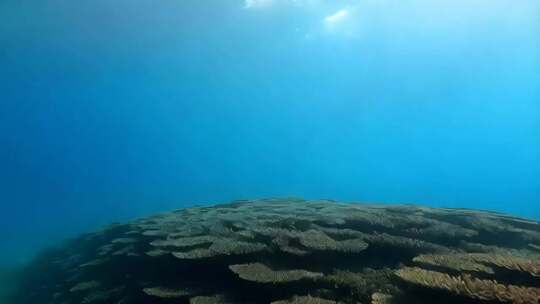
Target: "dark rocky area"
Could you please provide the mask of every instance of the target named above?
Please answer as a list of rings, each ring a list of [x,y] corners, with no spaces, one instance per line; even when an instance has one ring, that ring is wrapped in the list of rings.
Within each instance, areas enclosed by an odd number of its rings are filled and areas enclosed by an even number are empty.
[[[439,303],[540,303],[540,223],[497,213],[476,210],[431,208],[409,205],[392,205],[348,204],[326,200],[312,201],[285,199],[242,200],[220,205],[187,208],[110,226],[91,234],[83,235],[56,248],[43,253],[25,269],[13,301],[18,304],[42,303],[63,304],[133,304],[184,303],[199,304],[222,303],[321,303]]]

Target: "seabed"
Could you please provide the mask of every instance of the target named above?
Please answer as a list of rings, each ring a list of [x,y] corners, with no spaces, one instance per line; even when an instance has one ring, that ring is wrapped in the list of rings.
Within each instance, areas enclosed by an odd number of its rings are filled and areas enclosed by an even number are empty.
[[[476,210],[432,208],[409,205],[392,205],[347,204],[328,200],[309,201],[298,199],[238,200],[227,204],[182,209],[107,227],[95,233],[83,235],[39,256],[25,270],[13,302],[17,304],[53,303],[64,304],[94,303],[129,304],[180,303],[202,304],[225,303],[322,304],[341,303],[412,303],[416,304],[477,303],[540,303],[540,223],[497,213]]]

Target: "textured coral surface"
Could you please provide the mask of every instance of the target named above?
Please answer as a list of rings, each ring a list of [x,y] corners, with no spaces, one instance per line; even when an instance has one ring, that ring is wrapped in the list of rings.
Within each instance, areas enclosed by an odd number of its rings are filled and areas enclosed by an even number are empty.
[[[289,198],[231,202],[209,207],[194,207],[157,215],[123,224],[115,224],[94,233],[81,236],[41,255],[26,270],[13,303],[21,304],[40,303],[63,304],[87,303],[136,304],[169,303],[322,303],[540,303],[540,223],[501,214],[477,210],[430,208],[408,205],[345,204],[327,200],[311,201]]]

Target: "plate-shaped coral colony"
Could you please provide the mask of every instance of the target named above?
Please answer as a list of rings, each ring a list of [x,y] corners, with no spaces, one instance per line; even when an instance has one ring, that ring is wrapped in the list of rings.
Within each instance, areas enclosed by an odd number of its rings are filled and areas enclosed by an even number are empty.
[[[330,303],[438,303],[540,303],[540,222],[479,210],[430,208],[408,205],[394,206],[338,203],[333,201],[308,201],[297,199],[265,199],[252,201],[240,201],[208,207],[196,207],[183,209],[108,227],[96,233],[84,235],[42,255],[29,266],[20,285],[15,303],[99,304],[103,303],[122,304],[181,303],[201,304],[222,303],[272,303],[277,304]]]

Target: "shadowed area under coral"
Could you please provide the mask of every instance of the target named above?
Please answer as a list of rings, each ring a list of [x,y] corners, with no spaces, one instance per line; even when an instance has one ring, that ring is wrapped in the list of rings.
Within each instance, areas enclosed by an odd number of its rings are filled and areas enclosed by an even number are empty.
[[[108,303],[119,304],[188,303],[195,304],[218,303],[380,303],[540,303],[540,222],[479,210],[432,208],[410,205],[380,205],[340,203],[327,200],[308,201],[294,198],[277,199],[245,200],[207,207],[193,207],[139,219],[123,224],[114,224],[94,233],[83,235],[41,255],[25,269],[13,303]]]

